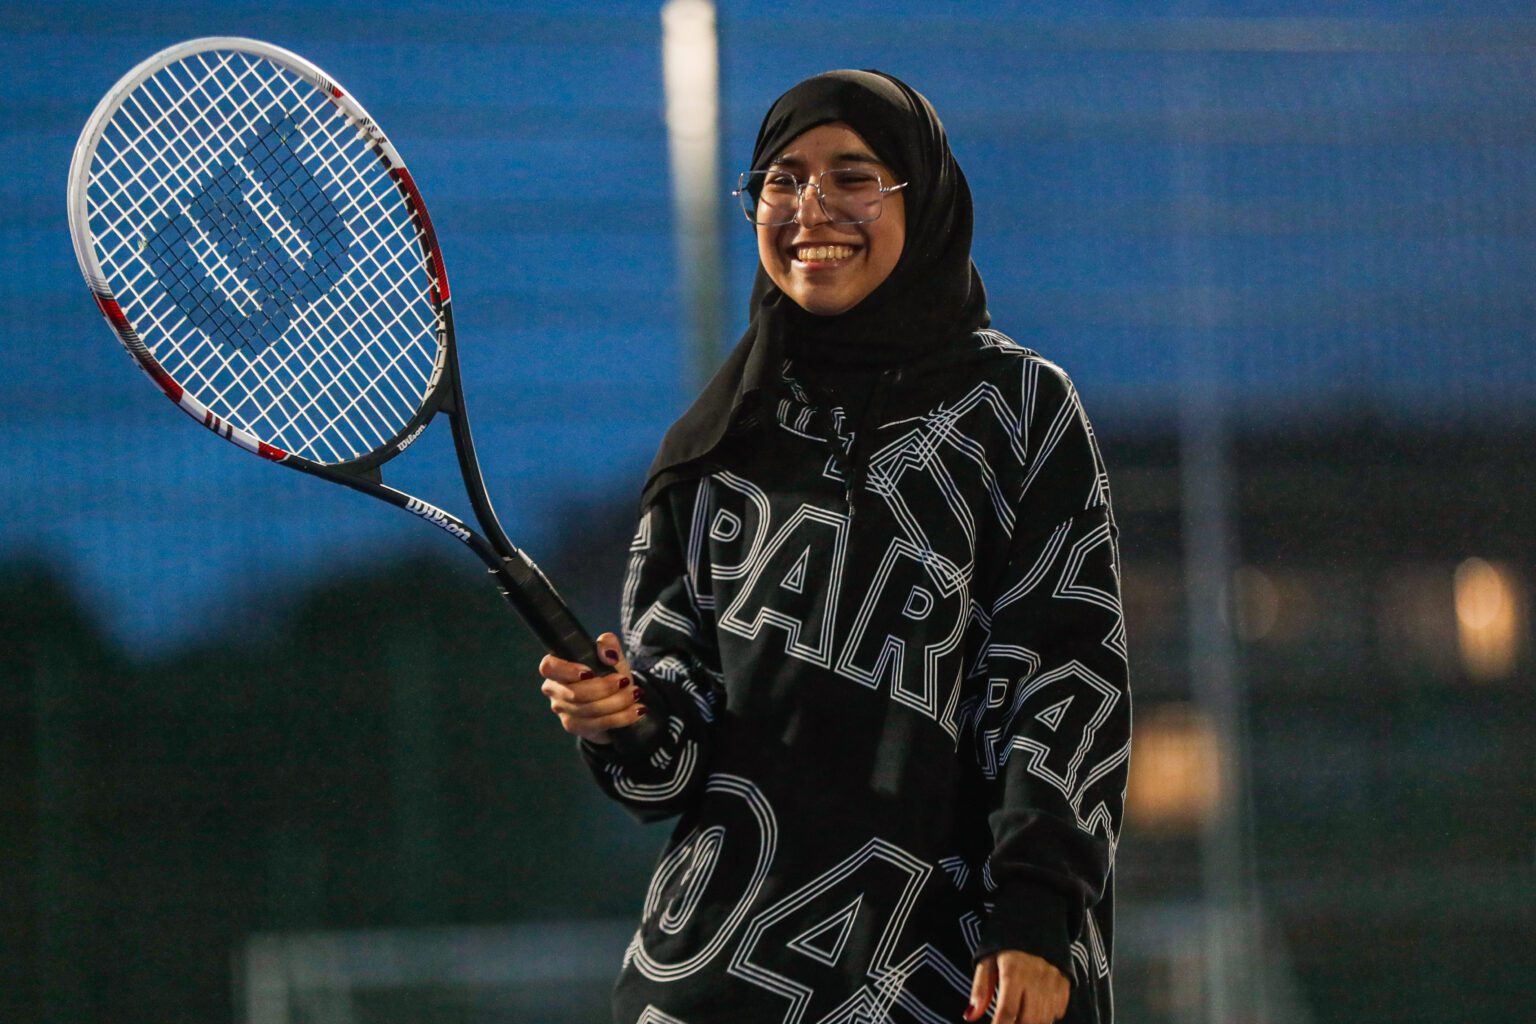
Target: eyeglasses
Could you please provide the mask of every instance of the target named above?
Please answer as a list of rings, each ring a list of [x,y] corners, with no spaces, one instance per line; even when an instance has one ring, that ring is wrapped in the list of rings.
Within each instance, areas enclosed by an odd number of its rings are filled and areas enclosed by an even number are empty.
[[[878,174],[859,169],[832,169],[822,173],[817,181],[802,181],[792,174],[780,170],[751,171],[740,174],[737,188],[731,193],[737,197],[748,220],[755,225],[780,226],[793,222],[798,214],[806,188],[814,189],[822,211],[833,224],[855,224],[872,222],[881,216],[884,195],[906,188],[907,182],[885,186]]]

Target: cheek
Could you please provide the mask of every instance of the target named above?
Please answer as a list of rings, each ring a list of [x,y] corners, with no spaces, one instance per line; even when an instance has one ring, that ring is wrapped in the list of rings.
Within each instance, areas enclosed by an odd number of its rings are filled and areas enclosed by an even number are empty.
[[[759,258],[764,267],[773,272],[780,259],[780,255],[778,251],[775,232],[772,228],[758,227],[756,231],[756,239]]]

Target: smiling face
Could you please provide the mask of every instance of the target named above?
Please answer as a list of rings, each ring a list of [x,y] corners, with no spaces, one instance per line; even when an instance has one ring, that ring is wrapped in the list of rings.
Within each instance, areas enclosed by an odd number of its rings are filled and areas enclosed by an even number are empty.
[[[885,194],[879,219],[862,224],[833,224],[827,219],[813,189],[806,189],[796,220],[784,226],[759,225],[756,230],[760,261],[774,284],[809,313],[826,316],[847,312],[864,299],[890,275],[901,255],[905,237],[905,216],[903,192]],[[898,182],[894,174],[852,128],[839,122],[815,127],[794,138],[770,163],[768,168],[790,172],[800,181],[819,181],[822,172],[842,168],[858,168],[878,174],[886,188]]]

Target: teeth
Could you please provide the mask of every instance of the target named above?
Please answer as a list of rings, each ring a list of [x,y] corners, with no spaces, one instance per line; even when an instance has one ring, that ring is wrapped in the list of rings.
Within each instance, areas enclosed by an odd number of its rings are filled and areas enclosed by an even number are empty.
[[[854,249],[849,245],[822,245],[820,246],[803,246],[796,248],[797,258],[803,262],[839,260],[852,258]]]

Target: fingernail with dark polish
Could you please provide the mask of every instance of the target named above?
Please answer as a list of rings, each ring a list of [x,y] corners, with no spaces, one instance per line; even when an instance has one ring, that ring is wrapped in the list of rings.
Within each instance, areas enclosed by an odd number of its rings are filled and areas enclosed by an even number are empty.
[[[648,709],[644,706],[640,706],[637,711],[637,716],[644,716],[648,713]]]
[[[643,689],[637,687],[634,692],[634,696],[636,701],[638,702],[643,699],[644,695]]]
[[[603,656],[608,662],[617,663],[619,659],[619,654],[617,651],[609,650],[604,652]]]
[[[631,680],[627,677],[622,677],[619,682],[619,688],[622,689],[627,687],[631,684]]]
[[[579,676],[579,680],[588,680],[594,677],[594,672],[587,670],[583,670]]]

